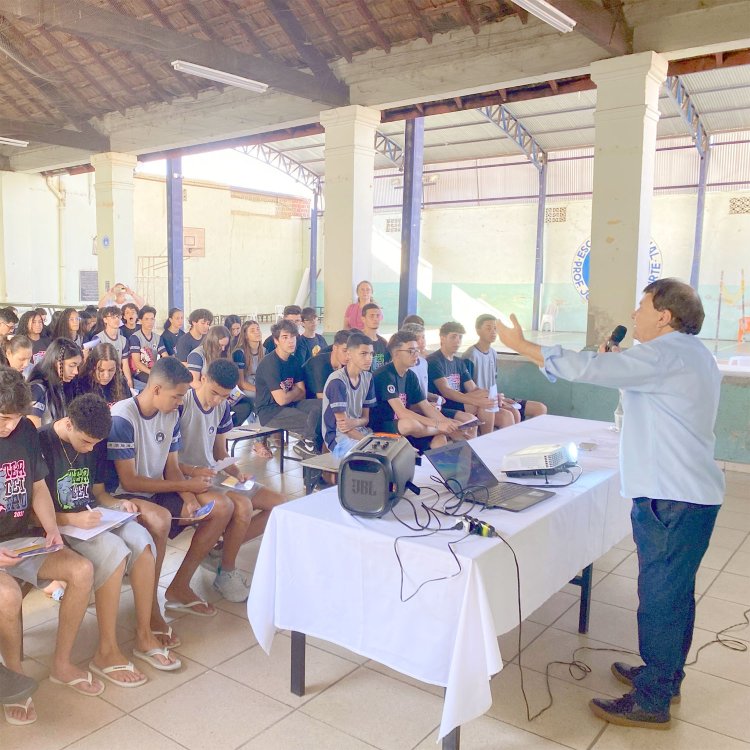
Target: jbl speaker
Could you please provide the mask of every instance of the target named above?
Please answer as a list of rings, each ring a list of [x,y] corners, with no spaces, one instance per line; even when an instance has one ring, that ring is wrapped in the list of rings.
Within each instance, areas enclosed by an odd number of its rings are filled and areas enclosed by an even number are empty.
[[[368,517],[381,517],[395,506],[413,478],[415,466],[415,451],[407,439],[398,435],[383,433],[375,433],[362,439],[342,461],[339,468],[338,489],[339,499],[343,508],[352,514]]]

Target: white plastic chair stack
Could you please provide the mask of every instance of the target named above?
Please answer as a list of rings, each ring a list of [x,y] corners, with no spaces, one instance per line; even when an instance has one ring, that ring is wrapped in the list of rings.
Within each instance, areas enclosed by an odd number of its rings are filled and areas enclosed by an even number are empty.
[[[558,306],[555,302],[550,302],[541,318],[540,325],[540,332],[545,331],[545,324],[549,327],[550,332],[556,332],[556,317],[558,310]]]

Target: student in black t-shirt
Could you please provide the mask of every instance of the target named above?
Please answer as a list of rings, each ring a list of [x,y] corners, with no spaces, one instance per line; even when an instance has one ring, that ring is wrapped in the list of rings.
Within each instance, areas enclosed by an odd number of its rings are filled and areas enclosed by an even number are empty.
[[[105,491],[106,441],[112,422],[109,408],[102,398],[92,393],[76,397],[70,404],[67,416],[40,430],[40,444],[48,470],[46,480],[65,539],[72,549],[93,563],[94,569],[94,586],[99,637],[98,647],[89,665],[91,671],[115,684],[136,687],[148,681],[123,654],[117,641],[116,626],[123,575],[128,573],[134,596],[136,620],[136,641],[133,655],[157,669],[171,671],[180,666],[152,633],[150,627],[151,607],[155,584],[155,545],[147,529],[133,519],[114,529],[100,533],[86,541],[64,533],[66,525],[86,530],[95,527],[103,520],[100,508],[111,507],[134,514],[140,509],[130,500],[117,501]]]
[[[315,308],[307,307],[301,310],[302,332],[298,339],[298,352],[303,365],[311,358],[315,356],[328,346],[324,337],[316,331],[318,323],[318,317]]]
[[[168,318],[164,324],[161,339],[168,355],[175,356],[175,349],[179,339],[186,333],[183,329],[184,313],[181,309],[174,307],[169,310]]]
[[[347,365],[347,341],[352,332],[348,328],[336,332],[331,348],[327,347],[306,362],[303,368],[303,374],[305,383],[307,398],[315,398],[322,399],[326,381],[333,371]]]
[[[75,395],[94,393],[102,397],[110,407],[117,402],[129,398],[131,394],[121,370],[118,353],[112,345],[101,343],[90,349],[87,358],[74,382],[74,389]]]
[[[450,416],[463,412],[476,415],[481,425],[486,424],[488,420],[494,423],[494,414],[490,411],[496,404],[496,400],[491,399],[487,390],[478,388],[467,368],[466,360],[456,355],[460,347],[465,329],[459,322],[447,322],[440,327],[440,349],[427,356],[429,390],[447,399],[443,410]]]
[[[60,338],[53,341],[49,346],[42,361],[34,365],[28,377],[32,395],[32,406],[29,416],[34,425],[39,427],[65,415],[67,402],[72,396],[73,387],[72,383],[78,374],[83,358],[81,348],[71,340]]]
[[[288,305],[283,308],[282,319],[289,321],[296,326],[298,337],[302,326],[302,321],[301,317],[302,311],[298,305]],[[268,354],[275,350],[276,346],[273,335],[269,335],[263,342],[263,346],[266,354]],[[296,342],[299,346],[299,341]]]
[[[190,352],[200,346],[212,323],[213,319],[213,315],[208,309],[196,309],[191,312],[188,319],[190,326],[189,332],[179,338],[175,347],[175,355],[179,361],[185,363]]]
[[[139,328],[137,321],[138,321],[139,310],[138,306],[133,303],[127,303],[122,307],[120,332],[128,343],[130,341],[130,337],[136,333]]]
[[[467,439],[460,429],[460,422],[447,417],[430,404],[422,390],[416,375],[410,368],[416,364],[419,352],[414,335],[408,332],[396,332],[387,344],[393,360],[372,375],[377,403],[370,413],[370,423],[374,430],[402,434],[420,451],[445,445],[449,439],[458,440]]]
[[[383,319],[382,309],[376,303],[368,303],[362,309],[362,314],[364,322],[363,332],[373,341],[373,356],[372,373],[390,361],[391,357],[386,340],[378,334],[378,330]]]
[[[51,498],[45,480],[47,469],[41,455],[38,433],[31,422],[23,415],[30,409],[31,393],[19,372],[0,366],[0,480],[2,487],[0,498],[0,601],[3,607],[0,619],[0,654],[6,666],[14,672],[23,673],[21,658],[21,630],[18,624],[22,599],[19,580],[41,588],[50,580],[60,580],[67,584],[66,592],[60,606],[56,646],[50,667],[50,682],[62,684],[84,695],[100,695],[105,686],[85,670],[80,669],[71,660],[72,649],[88,603],[93,580],[93,569],[90,562],[69,549],[22,558],[13,550],[39,543],[48,547],[62,544]],[[30,697],[25,703],[4,705],[5,719],[14,724],[29,724],[37,719]],[[31,510],[43,529],[43,537],[32,531]]]
[[[303,439],[293,446],[296,453],[304,457],[309,457],[320,452],[322,441],[321,427],[322,403],[320,399],[306,399],[302,369],[293,354],[297,343],[297,326],[290,321],[282,320],[271,328],[276,348],[260,362],[256,375],[256,406],[261,425],[279,427],[301,434]]]
[[[44,333],[44,318],[38,311],[34,310],[26,312],[22,315],[18,323],[16,330],[18,334],[27,336],[32,342],[32,363],[37,363],[43,358],[50,340]]]

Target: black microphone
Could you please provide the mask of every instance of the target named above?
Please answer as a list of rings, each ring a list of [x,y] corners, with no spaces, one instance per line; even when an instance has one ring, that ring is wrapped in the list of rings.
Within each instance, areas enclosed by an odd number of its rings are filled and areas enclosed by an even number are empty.
[[[612,351],[613,347],[619,346],[627,334],[627,328],[622,325],[618,325],[614,329],[605,345],[605,351],[609,352]]]

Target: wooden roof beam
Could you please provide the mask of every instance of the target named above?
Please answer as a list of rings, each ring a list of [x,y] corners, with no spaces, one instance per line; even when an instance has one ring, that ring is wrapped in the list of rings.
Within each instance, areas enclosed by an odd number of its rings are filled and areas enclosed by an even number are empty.
[[[457,0],[458,6],[465,21],[471,28],[475,35],[479,33],[480,27],[479,23],[472,12],[468,0]]]
[[[575,31],[579,33],[605,50],[613,56],[632,54],[632,30],[628,27],[622,14],[617,12],[615,7],[610,10],[604,8],[593,0],[553,0],[550,4],[560,11],[576,21]]]
[[[390,53],[392,45],[390,40],[387,36],[368,6],[366,0],[355,0],[355,4],[361,15],[366,21],[371,31],[375,37],[379,45],[386,53]]]
[[[307,4],[312,10],[317,20],[325,30],[330,37],[333,45],[337,49],[339,54],[345,58],[350,64],[354,57],[350,48],[344,43],[335,27],[329,18],[322,10],[319,4],[318,0],[306,0]]]
[[[432,44],[433,34],[432,29],[426,17],[419,9],[414,1],[415,0],[406,0],[406,4],[412,17],[413,17],[422,37],[426,40],[428,44]]]
[[[106,152],[110,150],[110,137],[101,134],[97,131],[84,133],[67,129],[51,124],[42,124],[27,120],[14,120],[0,117],[0,131],[3,135],[11,137],[18,137],[24,140],[52,145],[75,148],[94,153]]]
[[[313,76],[282,64],[246,54],[215,41],[204,41],[192,35],[159,27],[151,23],[81,2],[75,4],[57,0],[0,0],[0,13],[24,19],[33,23],[64,30],[75,36],[97,40],[117,49],[143,53],[165,62],[187,58],[190,62],[261,81],[275,88],[295,96],[336,106],[349,104],[348,86],[336,80],[321,82]]]

